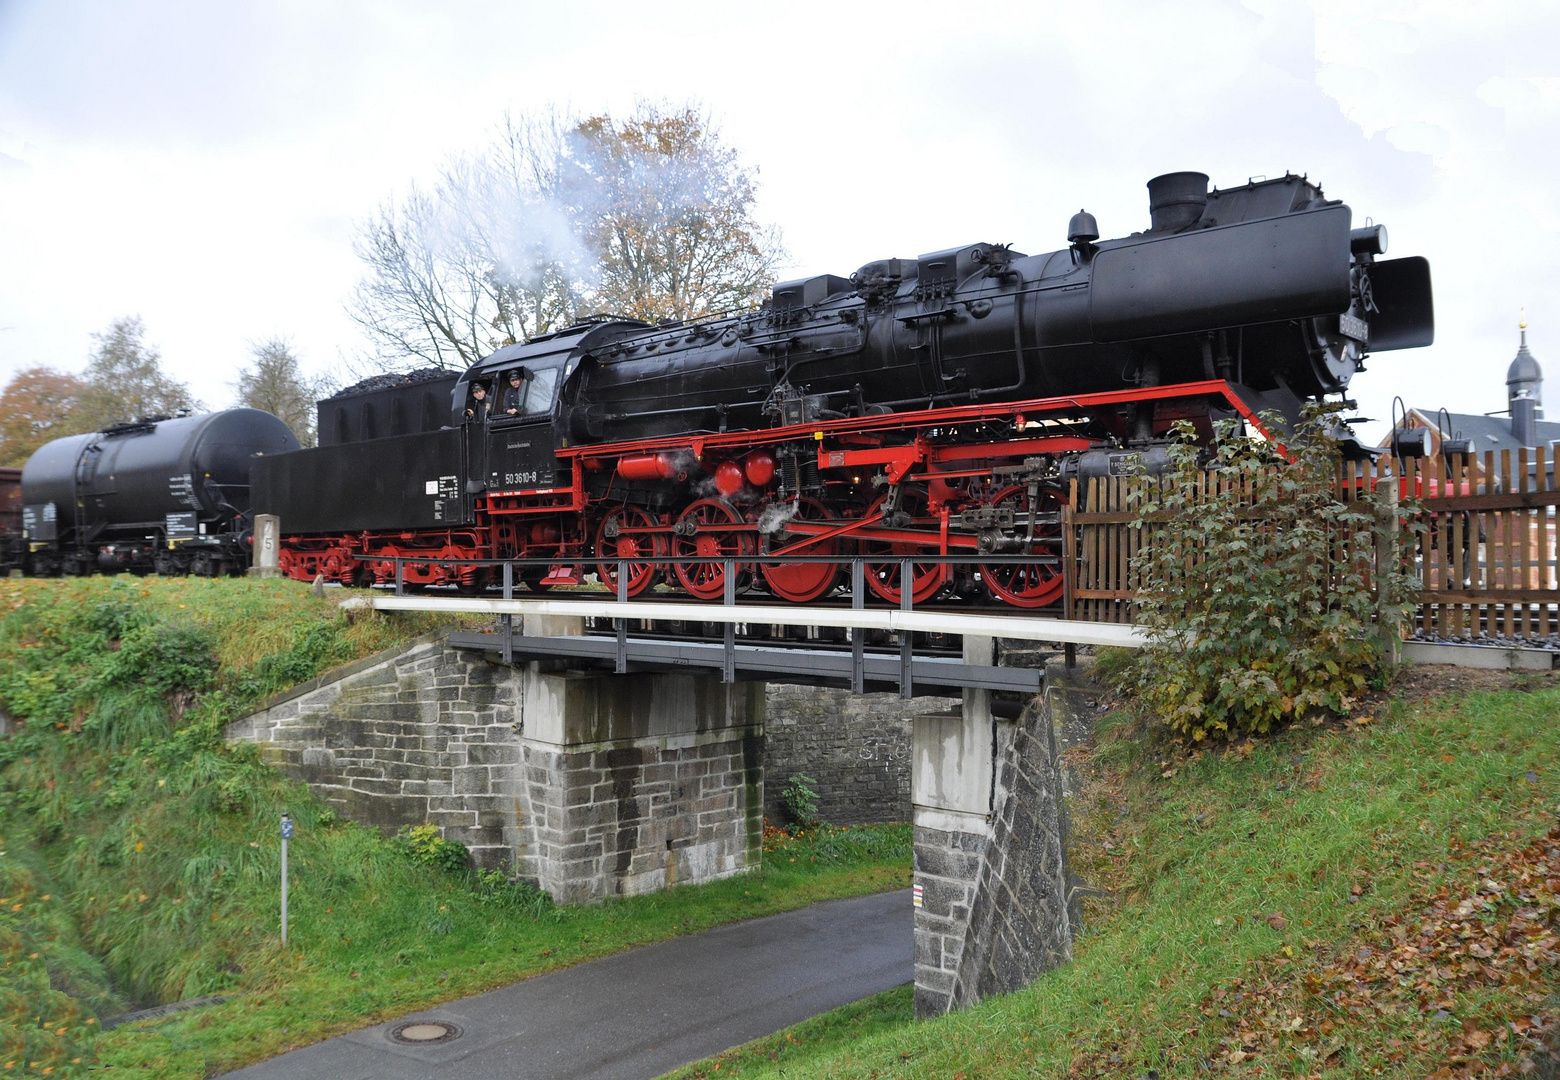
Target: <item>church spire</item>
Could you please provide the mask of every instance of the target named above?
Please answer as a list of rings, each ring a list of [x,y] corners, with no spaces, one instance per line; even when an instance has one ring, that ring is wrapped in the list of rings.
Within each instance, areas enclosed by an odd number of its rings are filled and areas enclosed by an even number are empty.
[[[1534,445],[1536,437],[1535,421],[1543,418],[1542,397],[1542,372],[1540,366],[1529,350],[1526,340],[1527,324],[1524,311],[1519,324],[1520,338],[1519,348],[1507,371],[1508,400],[1514,436],[1521,445]]]

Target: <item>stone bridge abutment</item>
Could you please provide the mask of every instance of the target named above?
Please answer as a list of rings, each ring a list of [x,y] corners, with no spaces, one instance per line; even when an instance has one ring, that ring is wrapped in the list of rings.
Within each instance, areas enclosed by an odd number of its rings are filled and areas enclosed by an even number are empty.
[[[679,674],[612,677],[543,671],[537,663],[506,666],[461,653],[435,636],[369,659],[294,689],[229,727],[228,738],[253,742],[285,773],[305,781],[342,816],[392,832],[407,824],[434,823],[446,837],[466,843],[477,865],[504,869],[535,882],[561,903],[579,903],[733,875],[758,864],[762,821],[763,686]]]
[[[295,687],[229,727],[228,738],[253,742],[284,772],[307,783],[342,816],[390,832],[427,821],[468,846],[477,865],[505,870],[539,885],[561,903],[587,902],[731,876],[760,865],[763,816],[783,817],[777,793],[791,773],[803,772],[818,781],[822,817],[837,824],[914,819],[915,1010],[930,1016],[1018,986],[1069,957],[1078,920],[1069,902],[1063,799],[1048,692],[1010,720],[996,714],[986,690],[965,690],[962,698],[914,698],[747,682],[723,683],[715,674],[609,674],[560,670],[555,661],[502,663],[433,634]],[[991,638],[964,637],[964,663],[992,665],[998,652]]]

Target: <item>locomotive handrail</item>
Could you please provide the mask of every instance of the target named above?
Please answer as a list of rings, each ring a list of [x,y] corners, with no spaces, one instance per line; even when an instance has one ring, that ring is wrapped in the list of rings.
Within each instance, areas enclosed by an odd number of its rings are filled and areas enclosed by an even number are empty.
[[[1215,395],[1221,397],[1249,423],[1257,423],[1257,414],[1226,379],[1167,384],[1145,389],[1127,389],[1012,401],[989,402],[939,408],[935,422],[942,425],[965,421],[997,419],[1006,414],[1039,415],[1068,409],[1083,410],[1138,402]],[[762,430],[764,435],[773,441],[816,440],[817,434],[858,434],[903,426],[907,417],[905,413],[891,413],[841,419],[823,419]],[[682,433],[634,440],[633,453],[683,448],[692,444],[713,447],[750,441],[754,431],[735,430],[728,432]],[[560,459],[621,456],[625,451],[621,443],[603,442],[560,448],[557,452]]]

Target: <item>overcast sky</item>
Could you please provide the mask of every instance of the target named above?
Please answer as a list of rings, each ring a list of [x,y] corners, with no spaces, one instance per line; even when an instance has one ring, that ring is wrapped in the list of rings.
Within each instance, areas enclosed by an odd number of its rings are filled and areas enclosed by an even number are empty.
[[[1066,221],[1081,206],[1095,213],[1107,238],[1147,227],[1145,180],[1161,172],[1196,168],[1226,186],[1254,176],[1306,172],[1365,219],[1389,226],[1392,256],[1424,254],[1433,262],[1439,339],[1433,348],[1378,356],[1352,386],[1367,416],[1385,417],[1394,393],[1417,405],[1473,412],[1501,409],[1520,307],[1528,309],[1530,347],[1553,374],[1550,415],[1560,417],[1560,4],[1549,2],[1275,2],[882,4],[504,3],[0,0],[0,380],[36,363],[80,369],[96,332],[120,315],[139,314],[169,367],[210,406],[228,405],[251,341],[288,335],[309,368],[328,370],[364,346],[342,306],[360,271],[350,248],[354,223],[454,152],[480,146],[504,112],[551,105],[626,113],[638,99],[703,102],[760,177],[760,215],[781,227],[794,273],[849,273],[864,262],[974,242],[1008,242],[1029,254],[1063,247]]]

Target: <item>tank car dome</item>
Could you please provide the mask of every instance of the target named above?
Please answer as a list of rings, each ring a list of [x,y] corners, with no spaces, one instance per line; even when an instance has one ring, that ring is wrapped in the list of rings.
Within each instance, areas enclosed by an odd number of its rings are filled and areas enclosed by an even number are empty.
[[[1508,369],[1506,380],[1508,388],[1508,399],[1514,399],[1525,392],[1527,396],[1541,401],[1542,373],[1540,365],[1528,349],[1526,338],[1526,324],[1525,319],[1520,325],[1521,338],[1519,348]]]

